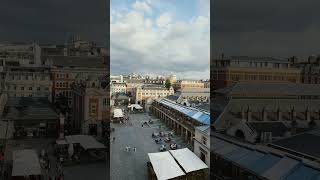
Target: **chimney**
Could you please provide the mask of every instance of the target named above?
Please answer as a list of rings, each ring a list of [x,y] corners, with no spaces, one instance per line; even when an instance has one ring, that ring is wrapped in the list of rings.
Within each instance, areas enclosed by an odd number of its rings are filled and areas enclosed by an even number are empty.
[[[305,112],[305,120],[307,120],[309,122],[311,120],[310,116],[310,112],[308,106]]]
[[[251,121],[251,120],[252,116],[251,118],[252,114],[252,113],[249,106],[248,105],[247,116],[247,121]]]
[[[278,108],[277,113],[277,119],[278,121],[282,121],[282,112],[280,108]]]
[[[247,118],[246,120],[246,113],[244,109],[245,108],[242,108],[241,113],[242,121],[245,122],[246,122]],[[319,112],[319,114],[320,114],[320,113]]]
[[[291,120],[296,120],[296,112],[294,108],[294,106],[291,111]]]
[[[262,115],[263,121],[267,121],[268,120],[268,116],[267,112],[266,107],[264,107],[262,113]]]

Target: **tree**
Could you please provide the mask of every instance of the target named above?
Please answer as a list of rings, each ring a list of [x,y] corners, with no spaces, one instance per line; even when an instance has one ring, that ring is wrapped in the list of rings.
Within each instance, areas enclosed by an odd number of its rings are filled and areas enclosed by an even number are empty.
[[[168,90],[171,86],[171,83],[169,79],[166,79],[165,84],[165,86]]]

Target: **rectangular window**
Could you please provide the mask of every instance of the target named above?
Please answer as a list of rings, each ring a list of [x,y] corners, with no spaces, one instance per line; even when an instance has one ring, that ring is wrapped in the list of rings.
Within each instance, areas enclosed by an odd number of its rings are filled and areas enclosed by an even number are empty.
[[[29,90],[32,90],[32,87],[29,87]]]
[[[24,87],[21,87],[21,90],[24,90]]]
[[[202,143],[205,145],[207,145],[207,138],[203,136],[202,137]]]
[[[37,91],[40,91],[40,87],[37,87]]]

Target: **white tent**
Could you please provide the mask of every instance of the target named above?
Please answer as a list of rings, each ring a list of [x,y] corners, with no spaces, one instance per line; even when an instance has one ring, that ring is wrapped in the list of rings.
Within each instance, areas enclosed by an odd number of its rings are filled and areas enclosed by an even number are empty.
[[[129,109],[130,107],[132,111],[134,108],[138,110],[140,110],[144,108],[138,104],[132,104],[128,106]]]
[[[156,175],[158,180],[165,180],[170,179],[181,176],[185,175],[185,174],[181,169],[174,159],[167,150],[166,152],[152,153],[148,153],[148,155],[154,171]]]
[[[106,148],[103,144],[97,141],[94,137],[86,135],[70,135],[65,137],[67,142],[72,144],[79,143],[83,148],[87,150],[90,149],[102,149]]]
[[[199,170],[208,168],[208,166],[197,156],[191,151],[187,148],[183,148],[185,149],[171,150],[169,151],[179,164],[184,170],[187,173]]]
[[[116,118],[122,118],[123,117],[123,113],[122,109],[114,109],[114,110],[113,114],[114,113],[113,117]]]
[[[13,163],[12,176],[22,176],[37,175],[41,175],[41,169],[38,156],[35,150],[30,149],[27,149],[23,150],[17,150],[13,152]]]

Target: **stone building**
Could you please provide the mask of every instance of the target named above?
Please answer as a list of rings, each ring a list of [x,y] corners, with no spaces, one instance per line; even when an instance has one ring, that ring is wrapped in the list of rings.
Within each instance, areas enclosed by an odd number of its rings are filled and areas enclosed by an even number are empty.
[[[106,135],[105,133],[104,124],[109,123],[110,113],[110,99],[108,91],[108,84],[105,82],[104,84],[103,76],[95,76],[91,75],[88,79],[84,80],[80,78],[74,82],[71,86],[73,94],[72,113],[71,128],[74,133],[81,132],[82,134],[97,135]]]
[[[223,57],[217,59],[213,59],[211,62],[211,76],[210,78],[215,89],[223,88],[233,84],[239,81],[270,81],[268,82],[281,81],[300,82],[301,76],[301,70],[292,66],[290,61],[286,59],[270,57],[259,57],[239,56]]]

